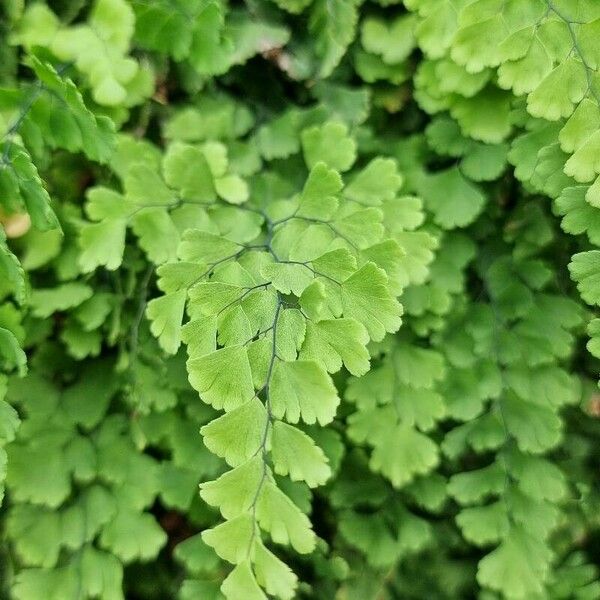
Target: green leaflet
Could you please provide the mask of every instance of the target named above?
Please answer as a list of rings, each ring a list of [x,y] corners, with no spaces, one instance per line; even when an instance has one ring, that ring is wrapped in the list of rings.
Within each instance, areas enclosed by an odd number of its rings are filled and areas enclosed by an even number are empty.
[[[30,297],[30,302],[34,316],[47,317],[55,312],[73,307],[78,306],[91,297],[93,292],[91,288],[81,283],[67,283],[62,286],[52,289],[45,290],[41,289],[36,290]]]
[[[27,361],[26,356],[19,344],[19,340],[15,336],[13,332],[3,327],[0,327],[0,339],[2,342],[1,351],[3,367],[7,370],[17,369],[20,374],[25,374],[27,370]]]
[[[121,263],[125,244],[126,222],[122,219],[112,221],[108,221],[86,225],[81,231],[80,243],[82,251],[80,257],[80,265],[84,272],[92,271],[99,266],[105,266],[107,270],[116,270]]]
[[[28,289],[25,278],[25,274],[23,269],[17,258],[10,250],[6,241],[6,236],[3,229],[0,232],[0,268],[5,284],[6,291],[12,293],[18,303],[22,303],[27,298]]]
[[[0,502],[4,499],[5,488],[4,484],[7,472],[7,456],[4,447],[6,444],[12,442],[15,438],[15,434],[20,424],[20,420],[16,410],[3,399],[6,389],[6,377],[0,378],[0,416],[2,416],[2,425],[0,429]]]
[[[264,436],[264,424],[267,416],[264,406],[255,396],[246,403],[216,419],[202,428],[201,432],[206,446],[214,453],[222,457],[232,466],[236,466],[249,459],[259,450]],[[244,440],[244,445],[238,444],[239,440]]]
[[[147,514],[137,515],[133,512],[120,511],[111,522],[103,531],[100,540],[101,545],[110,550],[124,562],[129,562],[136,559],[146,560],[151,557],[155,556],[166,541],[166,536],[152,516]]]
[[[577,282],[579,290],[583,299],[589,304],[600,304],[600,298],[598,284],[600,280],[600,251],[593,250],[593,251],[586,252],[574,255],[569,266],[571,277]]]
[[[402,177],[397,170],[397,166],[394,161],[382,158],[373,159],[362,171],[361,170],[345,189],[345,194],[347,197],[362,203],[371,204],[378,204],[384,200],[391,200],[398,191],[402,184]]]
[[[419,188],[421,194],[428,199],[429,206],[435,216],[435,222],[445,228],[450,229],[457,226],[464,227],[473,221],[483,208],[484,198],[477,188],[471,184],[463,177],[458,169],[453,168],[426,178]]]
[[[259,487],[263,476],[263,466],[260,455],[257,455],[246,462],[225,473],[217,480],[201,484],[201,496],[209,505],[218,507],[225,518],[230,520],[242,515],[252,507],[255,501],[256,491]]]
[[[259,586],[251,569],[248,562],[242,562],[233,569],[220,588],[227,596],[232,597],[247,595],[252,600],[264,600],[266,597]]]
[[[369,356],[365,346],[368,340],[368,335],[366,329],[353,319],[337,319],[333,320],[323,320],[313,324],[307,323],[306,335],[300,356],[304,358],[318,358],[324,362],[329,372],[336,372],[344,365],[352,375],[363,375],[369,368]]]
[[[211,169],[209,165],[206,153],[203,149],[193,146],[174,142],[169,148],[164,160],[164,173],[166,183],[179,191],[184,197],[201,202],[214,199],[215,192]],[[196,167],[192,170],[185,167],[191,163]]]
[[[377,268],[372,262],[367,264],[342,283],[342,301],[344,314],[354,318],[365,326],[371,338],[376,341],[380,341],[387,331],[396,331],[401,323],[400,315],[401,310],[399,305],[386,289],[387,279],[384,270]]]
[[[297,581],[296,577],[286,565],[281,561],[263,545],[261,543],[257,543],[254,550],[255,554],[255,562],[256,576],[261,585],[268,593],[284,600],[292,598],[297,585]]]
[[[274,542],[289,545],[297,552],[303,554],[311,553],[315,548],[316,540],[309,520],[289,497],[271,482],[266,482],[257,503],[257,518],[262,528],[270,534]]]
[[[356,150],[355,143],[348,135],[347,127],[341,123],[330,122],[321,127],[316,126],[303,131],[301,137],[305,161],[310,169],[321,161],[339,171],[347,171],[352,165],[356,157]]]
[[[220,409],[231,410],[236,408],[252,398],[253,394],[252,377],[247,350],[242,346],[238,345],[220,349],[203,357],[191,359],[188,363],[189,376],[191,385],[200,393],[206,402],[212,404],[214,408]],[[229,374],[234,369],[238,376],[235,381],[230,379]]]
[[[33,225],[42,231],[58,228],[57,218],[50,205],[50,198],[29,153],[20,143],[9,140],[1,143],[3,153],[6,157],[7,165],[1,170],[0,182],[5,198],[3,199],[10,211],[20,211],[29,213]]]
[[[328,77],[341,59],[354,36],[357,19],[357,3],[353,0],[346,2],[339,0],[317,0],[312,7],[309,22],[309,29],[316,38],[314,50],[319,60],[318,77]]]
[[[210,569],[214,567],[218,566],[218,559],[210,549],[204,542],[200,534],[196,534],[177,545],[175,552],[177,559],[190,567],[191,570],[200,571],[206,568]]]
[[[80,238],[81,253],[79,259],[80,264],[85,273],[91,271],[98,266],[104,266],[109,270],[115,270],[121,263],[124,251],[127,220],[126,219],[126,207],[124,199],[121,195],[105,187],[99,187],[89,190],[87,212],[91,218],[100,222],[87,224],[82,227]]]
[[[544,576],[545,562],[548,558],[547,551],[533,539],[526,536],[522,530],[515,528],[500,547],[481,561],[478,573],[478,579],[482,584],[494,589],[504,590],[509,597],[523,597],[531,593],[538,593],[542,589],[540,583]],[[510,581],[506,579],[507,573],[515,573],[517,570],[520,574],[519,578]]]
[[[415,19],[410,15],[397,19],[388,25],[381,21],[376,19],[367,19],[363,22],[361,30],[361,39],[363,47],[370,52],[381,55],[385,63],[392,64],[400,62],[408,56],[414,46],[414,39],[411,34],[414,27],[414,23]]]
[[[331,473],[325,456],[318,446],[316,446],[311,438],[300,430],[281,421],[277,421],[274,425],[271,439],[274,467],[276,473],[280,475],[289,475],[293,481],[301,480],[306,482],[311,487],[324,484],[329,477]],[[303,460],[300,464],[294,458],[299,455],[303,456]]]
[[[146,310],[148,318],[152,321],[151,332],[157,337],[162,348],[169,353],[175,353],[181,342],[181,325],[185,304],[186,296],[185,289],[153,300],[149,303]]]
[[[561,226],[564,231],[575,235],[579,234],[586,233],[590,242],[597,245],[598,239],[598,214],[595,207],[586,201],[586,195],[589,188],[582,186],[578,186],[564,189],[560,196],[555,201],[555,212],[562,216]]]
[[[248,554],[253,535],[253,524],[251,514],[242,514],[235,518],[224,522],[210,530],[203,532],[202,537],[205,542],[214,549],[219,556],[231,563],[236,564],[244,561]]]
[[[333,169],[328,167],[325,162],[317,162],[311,171],[302,191],[299,201],[298,214],[308,218],[315,218],[328,219],[334,214],[339,205],[335,197],[342,188],[343,184],[339,174]]]
[[[315,361],[298,361],[289,363],[278,363],[274,370],[271,385],[271,399],[273,414],[280,419],[284,417],[292,423],[296,423],[301,419],[309,425],[318,421],[322,426],[328,423],[333,419],[338,403],[337,394],[325,371]]]

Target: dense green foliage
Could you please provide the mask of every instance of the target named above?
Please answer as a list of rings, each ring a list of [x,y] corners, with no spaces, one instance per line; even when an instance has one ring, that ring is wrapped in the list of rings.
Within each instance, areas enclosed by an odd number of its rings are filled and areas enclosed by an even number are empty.
[[[547,599],[600,599],[600,395],[597,389],[600,328],[600,7],[598,0],[245,0],[6,0],[0,9],[0,414],[0,597],[21,600],[143,599],[220,600]]]

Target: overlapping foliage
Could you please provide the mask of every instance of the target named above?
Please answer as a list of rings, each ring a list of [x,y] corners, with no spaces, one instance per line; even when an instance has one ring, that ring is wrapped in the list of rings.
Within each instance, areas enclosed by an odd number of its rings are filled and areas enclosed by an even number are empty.
[[[598,598],[598,397],[596,385],[600,346],[600,166],[599,6],[592,0],[105,0],[7,2],[0,23],[0,207],[0,480],[2,487],[0,593],[19,600],[104,598],[259,599],[504,598]]]

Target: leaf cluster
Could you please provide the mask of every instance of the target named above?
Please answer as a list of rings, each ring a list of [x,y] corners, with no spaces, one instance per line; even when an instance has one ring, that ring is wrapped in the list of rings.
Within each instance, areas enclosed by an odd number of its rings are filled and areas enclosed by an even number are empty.
[[[600,357],[600,166],[599,7],[594,0],[203,0],[79,0],[72,2],[8,2],[0,11],[0,346],[0,595],[21,600],[153,598],[189,600],[499,598],[508,600],[598,598],[598,361]]]

